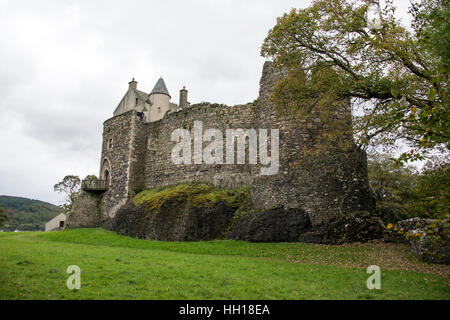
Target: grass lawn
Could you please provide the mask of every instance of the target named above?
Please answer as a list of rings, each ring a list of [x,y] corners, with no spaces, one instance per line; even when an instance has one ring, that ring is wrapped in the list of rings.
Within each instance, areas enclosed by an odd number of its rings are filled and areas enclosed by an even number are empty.
[[[0,233],[0,299],[450,299],[450,267],[422,263],[412,256],[407,246],[393,244],[373,243],[330,246],[299,243],[249,243],[237,241],[175,242],[159,242],[133,239],[100,229],[79,229],[50,233],[36,232]],[[378,265],[381,269],[381,290],[368,290],[366,286],[366,268],[370,265]],[[81,289],[72,291],[66,288],[66,270],[69,265],[78,265],[81,269]]]

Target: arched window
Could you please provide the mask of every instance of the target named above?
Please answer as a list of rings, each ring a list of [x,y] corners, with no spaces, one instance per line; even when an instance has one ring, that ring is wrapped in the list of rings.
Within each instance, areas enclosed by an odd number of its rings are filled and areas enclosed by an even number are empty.
[[[100,178],[101,180],[105,180],[107,185],[110,185],[111,181],[111,169],[109,161],[105,158],[102,163],[102,164],[100,172]]]

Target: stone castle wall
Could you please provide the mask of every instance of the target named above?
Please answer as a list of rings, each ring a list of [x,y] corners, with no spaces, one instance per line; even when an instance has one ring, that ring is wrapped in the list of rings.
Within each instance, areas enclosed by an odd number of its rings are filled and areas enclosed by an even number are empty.
[[[166,186],[187,181],[199,181],[209,183],[226,188],[232,188],[251,184],[251,169],[249,164],[237,165],[208,165],[204,164],[178,165],[173,164],[171,157],[171,152],[176,143],[170,140],[173,131],[179,128],[188,129],[191,133],[191,139],[192,147],[194,136],[193,131],[194,121],[202,121],[204,130],[211,128],[218,129],[225,133],[226,129],[252,128],[251,123],[253,108],[252,104],[230,107],[222,105],[200,104],[191,107],[182,111],[170,114],[157,122],[145,123],[132,111],[120,115],[105,121],[104,126],[102,153],[102,162],[106,160],[110,163],[111,171],[110,175],[111,179],[110,187],[102,197],[102,210],[112,217],[119,207],[124,204],[129,197],[144,189]],[[109,150],[108,143],[112,139],[113,147]],[[204,142],[203,147],[210,143]]]
[[[218,129],[223,133],[225,146],[225,129],[251,128],[252,110],[252,105],[230,107],[219,105],[204,104],[196,105],[182,111],[170,114],[160,121],[147,124],[148,148],[148,154],[146,158],[145,187],[150,188],[169,185],[186,181],[202,181],[226,188],[232,188],[251,184],[250,168],[249,164],[237,165],[224,164],[220,165],[196,164],[186,165],[182,164],[178,165],[173,164],[171,157],[171,152],[176,143],[171,141],[171,135],[174,130],[181,128],[189,130],[191,137],[191,147],[194,143],[194,121],[201,121],[203,125],[203,132],[208,129]],[[203,142],[204,148],[211,142]]]
[[[260,85],[260,94],[258,100],[251,104],[229,107],[221,105],[201,104],[167,115],[157,122],[145,123],[131,111],[107,120],[104,124],[102,155],[102,161],[108,160],[111,167],[111,186],[102,197],[101,211],[110,216],[134,194],[144,189],[170,185],[186,181],[202,181],[226,188],[250,185],[255,208],[301,208],[308,214],[313,225],[320,225],[333,219],[342,212],[373,209],[373,203],[368,186],[365,155],[354,151],[346,151],[323,154],[319,157],[302,156],[304,150],[309,148],[322,127],[320,120],[316,119],[300,122],[292,116],[281,116],[276,113],[269,99],[274,84],[285,75],[281,72],[277,71],[267,62],[264,67]],[[225,129],[279,129],[279,138],[280,164],[278,174],[267,176],[260,176],[261,165],[248,165],[248,150],[246,150],[247,164],[236,164],[208,165],[204,164],[176,165],[172,162],[171,152],[176,143],[171,141],[171,135],[174,130],[180,128],[188,129],[191,133],[192,147],[194,121],[203,121],[203,131],[210,128],[218,129],[223,133],[225,146]],[[108,142],[113,139],[113,147],[108,150]],[[205,147],[210,142],[204,142]]]

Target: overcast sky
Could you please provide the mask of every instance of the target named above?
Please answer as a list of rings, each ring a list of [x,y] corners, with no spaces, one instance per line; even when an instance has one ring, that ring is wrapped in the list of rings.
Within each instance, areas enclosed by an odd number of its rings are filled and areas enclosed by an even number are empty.
[[[62,198],[53,191],[53,185],[69,173],[83,177],[89,174],[98,175],[101,149],[102,122],[110,117],[125,92],[132,77],[138,81],[138,89],[150,92],[158,78],[162,75],[172,97],[172,102],[178,103],[178,91],[184,84],[189,91],[189,102],[194,103],[206,101],[232,105],[250,102],[257,98],[261,71],[264,60],[260,56],[260,47],[268,31],[276,23],[276,18],[294,7],[301,8],[308,6],[311,1],[295,0],[273,0],[123,1],[116,0],[100,1],[34,1],[0,0],[0,194],[28,197],[60,205]],[[397,0],[398,16],[406,16],[408,1]]]

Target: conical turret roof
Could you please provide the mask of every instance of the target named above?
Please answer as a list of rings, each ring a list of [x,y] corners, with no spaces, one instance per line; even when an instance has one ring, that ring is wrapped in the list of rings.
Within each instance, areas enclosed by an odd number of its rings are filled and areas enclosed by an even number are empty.
[[[162,77],[157,81],[157,82],[150,94],[150,95],[153,94],[159,93],[160,94],[165,94],[169,96],[170,98],[170,95],[164,81]]]

